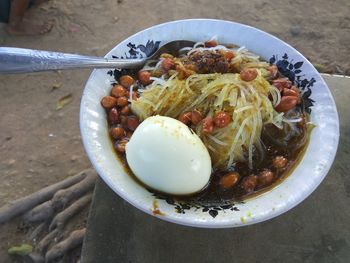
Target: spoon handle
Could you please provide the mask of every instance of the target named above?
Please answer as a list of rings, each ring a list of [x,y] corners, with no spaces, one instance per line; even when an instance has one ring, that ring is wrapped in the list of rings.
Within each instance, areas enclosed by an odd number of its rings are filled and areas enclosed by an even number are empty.
[[[145,59],[112,59],[90,56],[86,56],[75,54],[64,53],[48,51],[26,49],[7,47],[0,47],[0,73],[29,73],[33,72],[82,68],[123,68],[128,69],[141,66],[145,63]]]

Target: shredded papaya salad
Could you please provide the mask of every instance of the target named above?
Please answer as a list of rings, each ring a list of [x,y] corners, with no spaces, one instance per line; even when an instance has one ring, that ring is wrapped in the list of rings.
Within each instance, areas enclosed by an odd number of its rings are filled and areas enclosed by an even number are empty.
[[[139,98],[131,101],[131,108],[141,121],[153,115],[162,115],[178,119],[188,125],[201,139],[209,151],[213,165],[213,169],[227,170],[236,162],[247,162],[249,167],[253,169],[253,160],[255,155],[262,156],[266,150],[261,138],[264,126],[271,124],[280,129],[288,129],[292,131],[296,125],[305,119],[305,114],[298,105],[302,103],[299,89],[293,85],[290,81],[279,73],[277,67],[261,60],[259,56],[250,52],[244,47],[229,46],[219,45],[216,39],[205,42],[198,42],[192,47],[184,48],[178,52],[182,54],[176,57],[170,54],[162,54],[158,60],[149,62],[139,73],[139,79],[141,84],[138,89]],[[130,97],[132,97],[133,88],[130,88]]]

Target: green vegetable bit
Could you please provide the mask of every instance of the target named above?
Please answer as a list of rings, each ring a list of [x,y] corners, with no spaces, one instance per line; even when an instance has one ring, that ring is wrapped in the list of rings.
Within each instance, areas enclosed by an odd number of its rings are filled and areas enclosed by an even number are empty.
[[[23,256],[28,254],[32,252],[33,251],[33,247],[31,245],[27,244],[22,244],[19,246],[14,246],[8,249],[8,253],[14,255],[19,255]]]

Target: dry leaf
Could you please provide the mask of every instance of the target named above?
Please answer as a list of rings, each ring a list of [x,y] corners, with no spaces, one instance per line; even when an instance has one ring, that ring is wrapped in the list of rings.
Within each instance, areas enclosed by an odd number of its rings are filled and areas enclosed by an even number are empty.
[[[27,244],[22,244],[19,246],[14,246],[8,249],[8,253],[10,254],[14,254],[23,256],[28,254],[32,252],[33,251],[33,247],[31,245]]]
[[[56,110],[60,110],[61,109],[72,101],[73,97],[72,99],[72,95],[71,93],[67,95],[62,97],[57,101],[56,106]]]
[[[52,91],[59,89],[62,85],[61,83],[54,83],[52,86]]]

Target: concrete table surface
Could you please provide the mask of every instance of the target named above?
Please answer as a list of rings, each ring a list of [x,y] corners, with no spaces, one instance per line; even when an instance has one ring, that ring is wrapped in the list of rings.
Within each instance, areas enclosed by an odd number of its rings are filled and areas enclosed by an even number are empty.
[[[166,222],[141,212],[124,201],[110,190],[102,180],[98,180],[88,222],[88,229],[83,248],[81,263],[100,262],[156,263],[189,262],[193,263],[200,262],[274,262],[278,263],[299,262],[315,262],[319,263],[350,262],[350,78],[326,76],[324,77],[332,92],[336,102],[339,115],[341,136],[337,155],[334,163],[329,173],[325,179],[312,195],[299,205],[281,216],[265,222],[245,227],[228,229],[201,229],[182,226]]]

